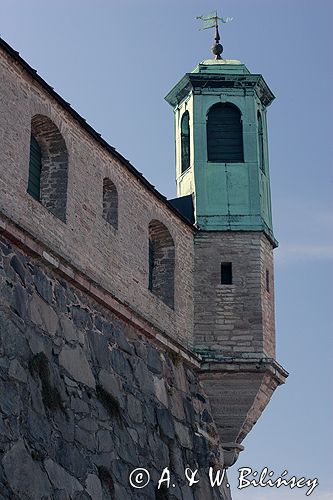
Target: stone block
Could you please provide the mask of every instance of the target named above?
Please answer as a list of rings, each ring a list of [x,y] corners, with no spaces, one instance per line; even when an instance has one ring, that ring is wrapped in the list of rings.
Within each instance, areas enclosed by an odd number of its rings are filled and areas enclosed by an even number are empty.
[[[102,486],[100,481],[97,475],[93,474],[88,474],[86,481],[86,489],[92,500],[103,500],[103,495]]]
[[[92,388],[95,388],[95,379],[84,352],[82,348],[78,346],[74,348],[68,347],[70,346],[65,346],[61,351],[59,357],[59,362],[61,366],[66,369],[69,374],[77,381],[86,385]]]
[[[72,497],[76,491],[82,491],[83,487],[76,478],[69,474],[66,470],[51,459],[46,459],[44,462],[44,466],[47,473],[48,477],[54,488],[59,489],[63,489],[68,494]]]
[[[157,409],[156,412],[157,420],[162,434],[172,440],[175,436],[174,421],[171,414],[169,410],[165,409]]]
[[[164,378],[159,378],[155,376],[153,376],[154,385],[155,391],[155,395],[160,402],[161,403],[167,408],[168,406],[168,396],[165,384],[165,382]]]
[[[9,373],[8,371],[9,376],[19,381],[19,382],[26,383],[27,381],[27,376],[26,372],[17,359],[13,359],[10,363],[9,368]]]
[[[24,498],[26,497],[38,500],[51,495],[52,488],[49,480],[46,474],[42,470],[39,464],[33,460],[31,456],[28,452],[22,439],[14,444],[8,452],[4,456],[2,461],[7,480],[14,493],[20,498]]]
[[[38,295],[34,294],[31,300],[30,304],[31,318],[32,322],[51,335],[55,335],[58,328],[59,322],[58,317],[56,313],[53,308]]]

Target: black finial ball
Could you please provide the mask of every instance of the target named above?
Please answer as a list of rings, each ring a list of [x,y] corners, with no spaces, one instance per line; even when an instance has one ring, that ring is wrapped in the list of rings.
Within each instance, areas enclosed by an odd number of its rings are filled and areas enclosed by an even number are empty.
[[[223,46],[221,44],[217,43],[213,45],[211,49],[213,54],[218,57],[222,54],[223,50]]]

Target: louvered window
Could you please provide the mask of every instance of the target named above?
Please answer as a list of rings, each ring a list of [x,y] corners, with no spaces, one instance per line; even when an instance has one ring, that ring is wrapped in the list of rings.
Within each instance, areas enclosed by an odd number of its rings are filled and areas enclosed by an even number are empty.
[[[225,104],[219,103],[211,107],[207,116],[207,147],[208,161],[218,163],[232,163],[243,162],[243,140],[241,114],[238,108],[231,104]]]
[[[187,110],[182,116],[181,125],[181,169],[182,173],[189,168],[190,164],[190,133],[189,118],[189,114]]]
[[[28,193],[32,196],[37,200],[40,201],[40,183],[42,164],[42,156],[41,149],[37,141],[33,135],[31,135],[30,148],[29,172],[28,185]]]
[[[68,153],[65,141],[56,125],[47,117],[43,115],[34,115],[31,121],[31,131],[29,169],[27,192],[56,217],[66,223],[67,188],[68,180]]]
[[[149,278],[148,289],[151,291],[153,291],[153,282],[154,262],[154,249],[152,241],[149,240]]]
[[[257,114],[258,120],[258,130],[259,150],[259,164],[262,171],[265,172],[264,152],[263,134],[263,130],[262,119],[260,112],[258,110],[258,116]]]

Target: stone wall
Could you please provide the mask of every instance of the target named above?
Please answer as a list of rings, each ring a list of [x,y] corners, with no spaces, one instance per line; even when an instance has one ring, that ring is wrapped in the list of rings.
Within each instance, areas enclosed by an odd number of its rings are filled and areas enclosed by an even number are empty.
[[[128,324],[61,278],[37,258],[30,257],[1,236],[0,250],[0,500],[33,499],[94,499],[176,499],[189,500],[230,499],[230,494],[225,485],[220,489],[210,487],[205,475],[209,466],[223,467],[223,458],[208,402],[193,367],[184,364],[180,356],[169,354]],[[144,467],[150,471],[151,481],[144,490],[134,490],[128,483],[129,472],[137,467]],[[156,484],[164,467],[170,467],[174,486],[168,497],[165,491],[156,492]],[[201,481],[193,490],[186,485],[184,470],[185,466],[200,470]]]
[[[274,357],[275,353],[274,294],[273,259],[272,245],[262,233],[256,232],[207,232],[201,231],[195,237],[195,303],[194,319],[195,323],[194,332],[196,349],[203,353],[209,351],[224,355],[241,356],[245,354]],[[232,262],[232,285],[221,284],[221,262]],[[266,291],[266,269],[270,272],[270,291]]]
[[[191,345],[193,328],[193,229],[172,211],[167,204],[130,171],[120,159],[100,144],[59,102],[10,56],[0,47],[0,87],[1,103],[0,126],[0,211],[9,218],[78,269],[156,326],[185,345]],[[47,117],[61,133],[68,153],[68,181],[67,185],[66,224],[44,206],[27,193],[31,128],[31,121],[36,114]],[[148,290],[149,242],[149,223],[153,220],[160,221],[169,230],[175,246],[175,256],[174,309]],[[107,177],[116,187],[118,198],[118,212],[117,229],[103,217],[103,181]]]
[[[275,309],[274,286],[274,272],[273,249],[272,245],[264,235],[261,236],[261,262],[260,266],[261,278],[262,300],[263,328],[265,333],[264,338],[264,351],[265,355],[270,357],[275,358],[276,354],[275,323]],[[269,289],[267,291],[266,274],[268,272],[268,285]]]

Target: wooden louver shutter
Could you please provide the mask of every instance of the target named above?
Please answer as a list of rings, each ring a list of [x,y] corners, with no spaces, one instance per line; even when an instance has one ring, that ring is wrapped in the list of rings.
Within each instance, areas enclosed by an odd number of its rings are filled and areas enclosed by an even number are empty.
[[[189,118],[189,114],[187,110],[183,115],[181,123],[181,172],[183,173],[190,165],[190,135]]]
[[[30,151],[29,172],[28,187],[27,192],[37,200],[40,201],[40,180],[41,174],[42,158],[41,149],[36,139],[31,134]]]
[[[243,162],[243,142],[242,129],[241,114],[237,107],[229,104],[217,104],[211,108],[208,114],[207,121],[207,145],[208,161],[219,163],[228,163]]]
[[[153,291],[153,283],[154,263],[154,248],[153,244],[149,239],[149,278],[148,289],[151,291]]]
[[[263,135],[263,129],[262,120],[260,112],[258,112],[258,129],[259,149],[259,164],[262,171],[265,172],[264,150]]]

